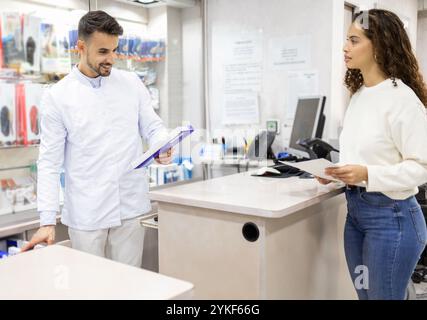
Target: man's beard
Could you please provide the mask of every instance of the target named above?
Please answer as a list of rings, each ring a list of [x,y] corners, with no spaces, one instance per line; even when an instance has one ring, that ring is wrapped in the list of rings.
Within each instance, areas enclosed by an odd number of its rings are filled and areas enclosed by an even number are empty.
[[[98,76],[107,77],[111,74],[112,66],[111,64],[101,64],[97,67],[96,67],[91,63],[88,60],[87,62],[88,66],[92,69],[92,71],[96,72],[96,73]],[[105,69],[103,68],[103,66],[109,67],[111,68]]]

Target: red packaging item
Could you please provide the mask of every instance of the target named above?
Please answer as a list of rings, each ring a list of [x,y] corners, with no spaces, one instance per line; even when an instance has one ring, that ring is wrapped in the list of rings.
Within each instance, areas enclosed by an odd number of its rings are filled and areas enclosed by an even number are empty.
[[[25,91],[24,84],[20,83],[16,85],[16,97],[17,119],[17,138],[18,144],[27,145],[28,145],[27,126],[26,116],[25,95]]]

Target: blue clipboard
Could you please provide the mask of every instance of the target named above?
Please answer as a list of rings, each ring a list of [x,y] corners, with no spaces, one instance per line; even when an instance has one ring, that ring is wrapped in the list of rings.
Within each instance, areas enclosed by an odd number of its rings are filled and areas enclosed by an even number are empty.
[[[163,152],[165,152],[181,142],[184,139],[194,132],[193,126],[189,125],[188,126],[176,128],[168,137],[167,139],[162,141],[162,145],[160,147],[155,145],[154,149],[151,148],[138,159],[132,163],[132,169],[139,169],[148,166],[151,162]]]

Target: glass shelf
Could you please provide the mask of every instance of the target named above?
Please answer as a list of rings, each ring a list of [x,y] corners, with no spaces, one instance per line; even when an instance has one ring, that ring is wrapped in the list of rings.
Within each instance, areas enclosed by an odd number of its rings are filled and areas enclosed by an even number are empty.
[[[27,145],[6,145],[0,146],[0,150],[6,150],[17,149],[32,148],[36,148],[40,146],[40,144],[31,144]]]

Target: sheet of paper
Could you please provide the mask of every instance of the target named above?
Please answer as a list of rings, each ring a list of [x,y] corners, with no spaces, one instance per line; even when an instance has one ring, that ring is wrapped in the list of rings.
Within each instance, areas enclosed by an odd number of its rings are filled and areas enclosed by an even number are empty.
[[[280,163],[294,167],[318,177],[329,180],[337,182],[343,182],[330,176],[325,174],[325,169],[332,167],[340,167],[344,164],[335,164],[327,160],[322,158],[323,159],[318,159],[301,162],[296,163],[283,161],[279,161]],[[366,187],[366,184],[362,182],[355,186]]]
[[[237,62],[232,64],[228,64],[224,65],[224,94],[231,94],[251,92],[258,92],[261,90],[262,78],[262,66],[260,62],[251,63]]]
[[[262,35],[259,33],[246,33],[248,34],[229,35],[218,44],[222,45],[222,53],[219,54],[223,64],[224,94],[232,94],[252,92],[260,92],[262,81],[263,43]]]
[[[261,62],[263,59],[263,38],[262,33],[256,32],[250,32],[235,34],[228,34],[224,37],[220,39],[216,39],[218,43],[217,44],[223,45],[221,52],[217,53],[222,56],[222,60],[227,63],[250,63]]]
[[[294,167],[318,177],[329,180],[334,181],[341,181],[330,176],[325,174],[325,169],[331,167],[339,167],[340,165],[335,164],[325,159],[316,159],[314,160],[313,160],[295,163],[293,162],[280,161],[281,163]]]
[[[216,47],[221,48],[213,57],[215,63],[218,67],[218,79],[214,80],[214,86],[213,91],[217,91],[218,103],[222,106],[221,119],[222,125],[246,125],[259,123],[259,93],[262,88],[263,56],[263,36],[261,32],[254,31],[234,34],[226,34],[226,36],[215,36],[213,40]]]
[[[300,36],[281,38],[274,38],[270,40],[269,47],[271,68],[274,70],[296,70],[309,68],[311,63],[311,36],[306,35],[304,36]]]
[[[223,110],[223,124],[253,124],[259,123],[259,110],[258,97],[257,93],[251,92],[246,93],[236,94],[229,94],[225,95],[225,104]]]

